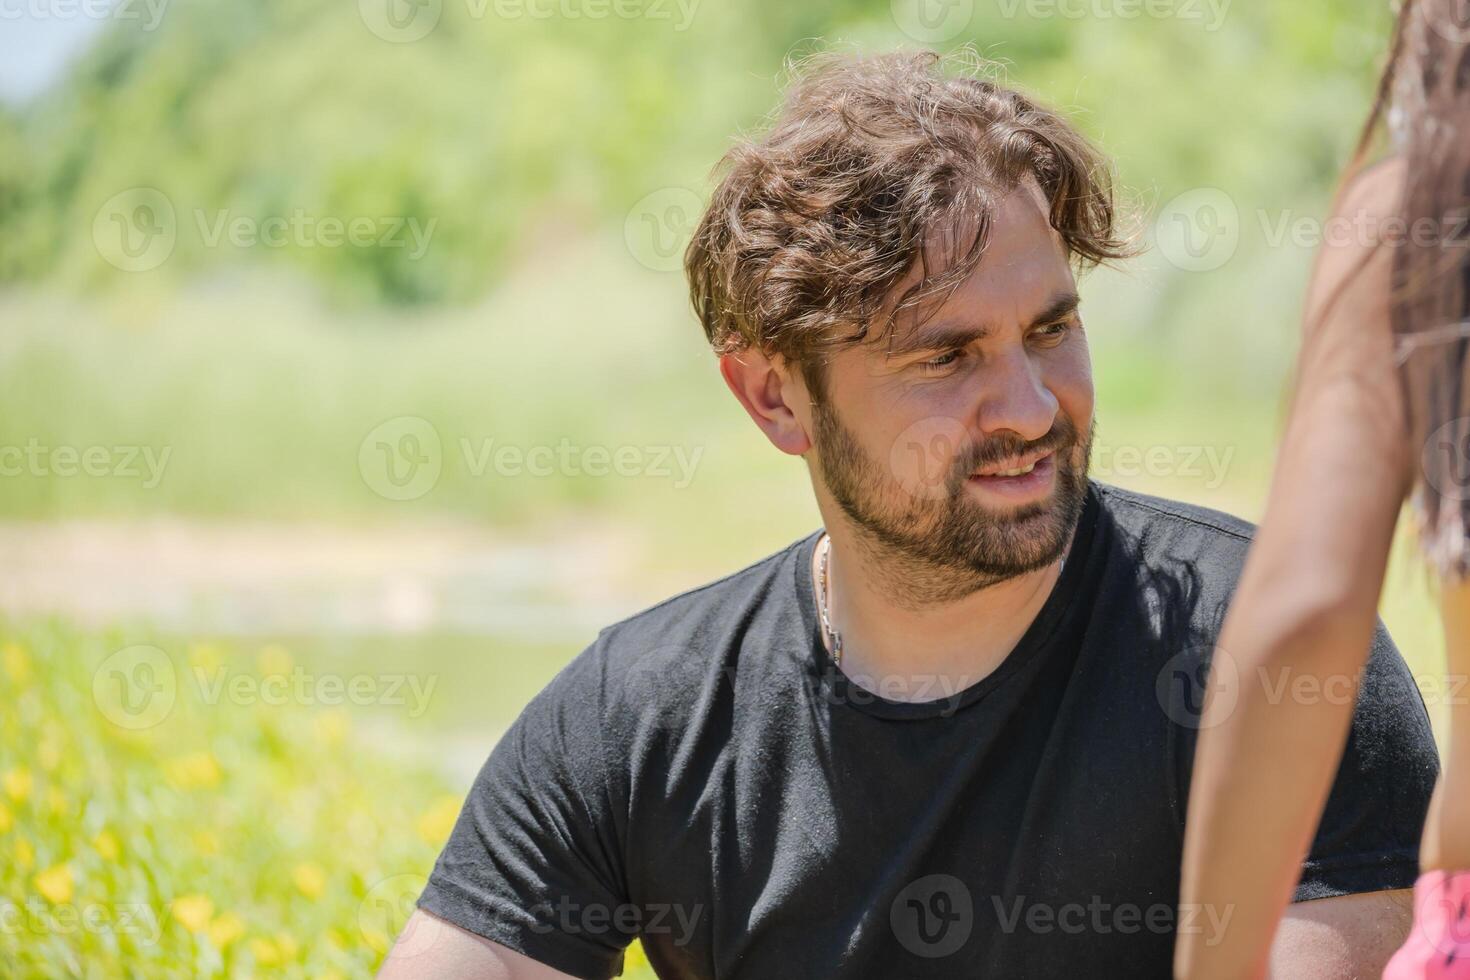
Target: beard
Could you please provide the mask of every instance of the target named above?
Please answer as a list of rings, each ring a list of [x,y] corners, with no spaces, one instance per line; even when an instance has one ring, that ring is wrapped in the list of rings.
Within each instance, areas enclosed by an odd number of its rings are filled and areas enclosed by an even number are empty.
[[[1051,564],[1063,555],[1084,508],[1093,426],[1083,436],[1069,418],[1059,414],[1047,435],[1035,441],[1002,435],[958,448],[942,481],[928,493],[914,493],[897,479],[892,468],[868,455],[828,403],[814,405],[814,441],[818,464],[827,490],[855,527],[866,551],[891,573],[885,578],[917,603],[949,600]],[[1054,489],[1048,500],[1006,509],[988,508],[973,498],[967,484],[970,475],[982,467],[1030,453],[1053,451],[1055,464]]]

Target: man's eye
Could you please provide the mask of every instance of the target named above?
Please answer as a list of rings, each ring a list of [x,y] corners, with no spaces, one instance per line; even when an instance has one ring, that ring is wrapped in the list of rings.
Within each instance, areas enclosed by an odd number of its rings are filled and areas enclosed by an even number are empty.
[[[1071,328],[1071,324],[1065,321],[1061,321],[1039,329],[1033,333],[1033,337],[1048,341],[1060,340]]]
[[[922,369],[928,371],[938,371],[948,367],[959,359],[963,352],[959,350],[954,350],[919,363]]]

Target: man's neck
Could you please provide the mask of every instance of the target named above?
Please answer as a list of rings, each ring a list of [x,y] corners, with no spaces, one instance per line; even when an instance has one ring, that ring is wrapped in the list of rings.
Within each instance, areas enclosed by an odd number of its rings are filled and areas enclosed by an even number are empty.
[[[894,589],[894,571],[845,523],[831,522],[828,529],[831,539],[828,566],[828,611],[834,628],[841,634],[843,646],[842,671],[853,683],[892,701],[930,701],[952,696],[989,675],[1005,660],[1037,616],[1060,576],[1061,558],[1038,570],[982,586],[962,595],[923,602],[911,589]],[[814,551],[812,582],[821,593],[820,547]]]

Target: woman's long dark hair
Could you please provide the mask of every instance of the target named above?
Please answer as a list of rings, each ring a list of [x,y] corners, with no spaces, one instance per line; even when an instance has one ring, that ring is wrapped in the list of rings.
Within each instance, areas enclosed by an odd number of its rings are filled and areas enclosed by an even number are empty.
[[[1401,0],[1389,56],[1343,186],[1347,185],[1366,162],[1381,130],[1386,130],[1391,151],[1401,158],[1400,217],[1405,234],[1395,237],[1390,312],[1416,470],[1412,497],[1423,546],[1440,576],[1456,578],[1470,575],[1470,388],[1467,382],[1470,348],[1470,11],[1465,0]]]

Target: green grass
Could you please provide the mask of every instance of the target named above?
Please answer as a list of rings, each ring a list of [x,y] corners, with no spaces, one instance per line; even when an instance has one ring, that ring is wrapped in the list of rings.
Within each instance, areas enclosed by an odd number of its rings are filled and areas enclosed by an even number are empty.
[[[364,748],[355,711],[345,707],[224,696],[215,702],[190,680],[193,670],[226,671],[251,683],[292,673],[298,661],[282,646],[252,651],[209,643],[119,655],[135,640],[121,632],[86,633],[50,623],[0,627],[0,816],[0,908],[17,907],[0,934],[0,973],[16,976],[280,977],[315,978],[362,976],[375,969],[402,924],[457,814],[462,793],[432,769]],[[650,978],[635,950],[627,977]]]

